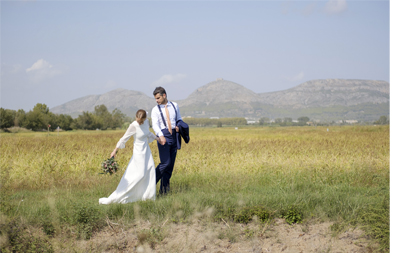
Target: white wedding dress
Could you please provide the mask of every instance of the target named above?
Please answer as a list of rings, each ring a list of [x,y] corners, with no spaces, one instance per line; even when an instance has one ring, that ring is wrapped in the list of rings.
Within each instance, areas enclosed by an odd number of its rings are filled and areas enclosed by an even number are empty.
[[[136,120],[130,125],[125,134],[119,141],[116,147],[121,149],[125,147],[125,144],[131,136],[134,136],[134,145],[132,158],[130,160],[126,170],[116,190],[107,198],[99,198],[99,204],[121,203],[123,204],[143,200],[151,199],[155,200],[156,194],[156,178],[154,161],[152,155],[149,145],[149,143],[156,139],[155,135],[149,131],[149,123],[147,118],[141,126]]]

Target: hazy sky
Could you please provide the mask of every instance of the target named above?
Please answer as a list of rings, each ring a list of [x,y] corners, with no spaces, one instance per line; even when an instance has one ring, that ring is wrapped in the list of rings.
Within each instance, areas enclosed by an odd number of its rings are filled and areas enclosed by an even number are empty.
[[[380,80],[389,81],[390,58],[389,39],[390,34],[389,1],[322,0],[312,1],[118,1],[1,1],[1,108],[31,110],[36,103],[46,103],[50,108],[83,96],[103,93],[119,88],[140,91],[151,97],[155,87],[161,85],[167,89],[169,100],[185,99],[198,88],[218,78],[235,82],[258,93],[289,89],[308,80],[334,78]]]

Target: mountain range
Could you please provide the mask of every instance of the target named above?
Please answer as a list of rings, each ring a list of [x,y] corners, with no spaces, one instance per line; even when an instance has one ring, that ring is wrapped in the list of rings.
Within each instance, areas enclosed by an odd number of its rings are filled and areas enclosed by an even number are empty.
[[[295,87],[285,90],[272,92],[256,93],[241,85],[224,79],[217,79],[197,89],[184,100],[172,100],[178,103],[182,116],[201,117],[246,117],[252,119],[267,117],[271,119],[289,117],[295,119],[304,115],[315,120],[331,121],[352,119],[368,121],[376,120],[383,115],[388,116],[390,109],[389,103],[390,95],[390,86],[388,82],[372,80],[335,79],[313,80],[305,82]],[[52,113],[67,114],[76,117],[84,111],[94,111],[94,106],[104,104],[111,111],[117,108],[127,115],[133,117],[138,109],[143,109],[150,111],[155,105],[155,100],[141,92],[119,88],[100,95],[90,95],[76,99],[50,109]]]

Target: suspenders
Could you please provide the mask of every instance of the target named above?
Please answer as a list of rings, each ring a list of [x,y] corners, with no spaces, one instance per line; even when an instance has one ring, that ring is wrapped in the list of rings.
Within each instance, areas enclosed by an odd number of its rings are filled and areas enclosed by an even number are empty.
[[[157,105],[161,115],[163,122],[165,127],[167,128],[166,122],[161,109],[160,105]],[[177,112],[175,107],[173,103],[171,101],[171,105],[172,105],[174,109],[176,114],[175,119],[176,121],[177,117]],[[164,106],[167,107],[167,106],[168,105]]]

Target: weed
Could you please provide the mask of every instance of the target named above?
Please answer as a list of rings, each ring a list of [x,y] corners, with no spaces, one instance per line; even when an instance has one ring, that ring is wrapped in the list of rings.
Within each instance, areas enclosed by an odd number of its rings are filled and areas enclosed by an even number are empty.
[[[56,231],[54,226],[51,222],[47,220],[48,221],[43,221],[42,223],[42,227],[45,234],[51,237],[53,237],[54,236]]]
[[[390,248],[390,212],[389,208],[390,206],[388,198],[385,198],[379,207],[369,206],[366,210],[362,210],[359,216],[359,220],[362,225],[361,228],[365,230],[366,234],[370,236],[377,241],[378,241],[379,245],[378,252],[389,252]]]
[[[254,236],[255,232],[256,231],[246,228],[244,231],[245,236],[246,238],[250,238]]]
[[[7,243],[2,244],[0,250],[1,253],[50,253],[54,252],[53,248],[51,244],[47,239],[42,237],[38,231],[29,231],[25,225],[15,219],[12,219],[6,223],[2,223],[0,227],[0,235],[7,237],[8,240]]]
[[[234,220],[235,216],[236,208],[232,206],[227,205],[223,203],[216,203],[214,207],[215,208],[214,219],[216,221],[221,221],[221,219]]]
[[[298,223],[302,223],[303,217],[303,213],[301,212],[297,206],[295,206],[291,205],[286,208],[281,210],[280,214],[280,218],[281,217],[285,219],[287,223],[291,224]]]
[[[160,228],[149,228],[151,229],[142,230],[138,235],[138,239],[140,244],[148,243],[152,249],[154,249],[157,243],[162,241],[165,237],[164,231]]]
[[[78,229],[78,233],[81,238],[88,239],[92,236],[93,232],[97,230],[102,226],[101,224],[99,211],[96,207],[88,205],[89,204],[77,204],[74,209],[74,221],[77,225]]]
[[[106,211],[107,217],[108,215],[110,219],[115,219],[119,217],[121,217],[132,214],[133,216],[133,210],[129,210],[126,206],[127,205],[119,204],[112,204],[108,206]]]
[[[238,242],[238,237],[239,235],[235,232],[233,230],[229,229],[227,232],[226,237],[227,237],[229,242],[231,243],[235,243]]]
[[[11,199],[10,198],[10,194],[3,188],[1,188],[0,195],[0,212],[4,213],[6,215],[11,215],[16,211],[16,207],[12,205]],[[1,179],[3,176],[2,174],[2,177],[0,177]]]
[[[255,216],[263,223],[272,217],[274,215],[268,209],[262,206],[254,206],[250,207],[246,207],[240,210],[239,212],[234,218],[235,221],[241,223],[246,223],[250,222],[253,218]]]
[[[229,228],[228,229],[223,231],[219,232],[217,238],[223,240],[223,239],[227,239],[230,243],[235,243],[239,240],[238,239],[239,234],[233,230]]]

